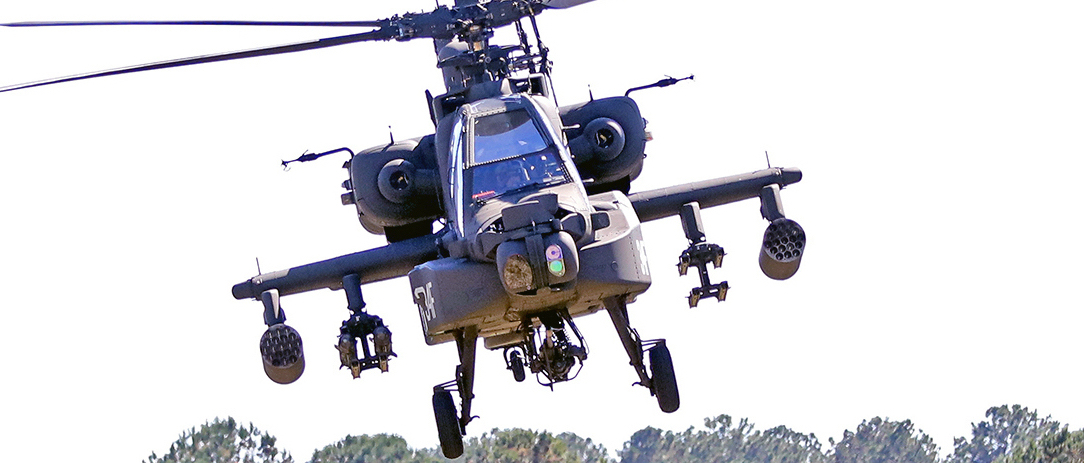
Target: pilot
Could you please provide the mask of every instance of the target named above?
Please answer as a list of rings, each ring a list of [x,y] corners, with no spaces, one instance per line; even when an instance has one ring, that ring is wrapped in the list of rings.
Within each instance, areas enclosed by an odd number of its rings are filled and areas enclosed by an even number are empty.
[[[502,192],[517,188],[527,183],[528,179],[527,173],[518,161],[506,161],[497,164],[494,174],[497,182],[498,190]]]

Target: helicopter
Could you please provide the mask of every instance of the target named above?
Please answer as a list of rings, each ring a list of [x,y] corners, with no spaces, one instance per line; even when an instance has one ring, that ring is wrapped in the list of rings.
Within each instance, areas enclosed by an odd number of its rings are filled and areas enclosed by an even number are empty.
[[[0,88],[5,91],[118,74],[316,49],[364,41],[433,39],[445,87],[444,94],[427,96],[434,134],[382,144],[356,153],[347,148],[305,155],[282,163],[305,162],[344,152],[350,155],[341,203],[354,208],[365,231],[387,237],[387,246],[255,276],[233,286],[234,298],[260,300],[267,329],[259,342],[265,373],[274,383],[296,382],[306,368],[301,337],[286,321],[280,297],[325,288],[344,291],[350,316],[343,322],[336,345],[341,363],[357,379],[364,370],[387,371],[394,356],[391,331],[377,315],[367,312],[361,286],[406,275],[426,342],[432,346],[455,341],[460,359],[453,380],[434,386],[432,401],[442,451],[451,459],[462,454],[465,431],[470,421],[478,338],[488,350],[500,350],[515,381],[524,381],[528,370],[548,387],[573,379],[589,355],[575,318],[606,310],[641,384],[655,397],[662,412],[677,411],[681,400],[665,339],[643,340],[631,325],[626,307],[652,283],[640,227],[643,222],[679,215],[690,247],[677,258],[679,275],[693,269],[701,281],[686,297],[691,308],[707,297],[725,300],[728,282],[712,283],[706,267],[721,267],[724,248],[708,242],[699,209],[754,198],[761,200],[761,215],[770,222],[761,243],[760,268],[770,279],[787,279],[797,271],[805,250],[805,231],[783,213],[780,189],[802,180],[800,169],[775,168],[633,194],[631,184],[642,172],[650,134],[631,92],[674,85],[685,79],[670,78],[630,89],[624,95],[559,106],[554,95],[549,58],[534,18],[549,9],[571,8],[587,0],[496,0],[484,2],[458,0],[454,6],[373,21],[284,23],[231,21],[68,23],[17,23],[4,26],[164,24],[344,26],[372,28],[366,32],[270,48],[176,60]],[[496,29],[513,26],[520,43],[501,46],[490,43]]]

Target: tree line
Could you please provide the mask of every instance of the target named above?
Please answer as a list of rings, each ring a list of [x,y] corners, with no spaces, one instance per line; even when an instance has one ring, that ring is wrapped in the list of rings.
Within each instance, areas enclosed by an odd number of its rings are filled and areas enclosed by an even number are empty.
[[[824,446],[814,434],[804,434],[782,426],[759,431],[746,417],[736,421],[728,415],[706,418],[702,429],[689,428],[681,432],[665,431],[651,427],[636,431],[614,456],[602,445],[572,433],[554,433],[522,429],[496,429],[465,441],[465,454],[455,461],[479,463],[530,462],[561,463],[651,463],[659,462],[810,463],[1084,463],[1084,429],[1071,430],[1066,426],[1019,405],[988,408],[983,421],[972,424],[971,438],[961,437],[954,439],[953,452],[942,457],[938,446],[909,420],[899,421],[878,417],[863,421],[853,430],[846,430],[838,442],[830,437]],[[295,463],[295,457],[276,447],[276,438],[250,423],[246,426],[231,418],[217,419],[184,431],[164,455],[151,454],[143,463],[187,462],[194,463]],[[404,439],[395,435],[380,434],[372,436],[348,436],[313,452],[309,463],[431,463],[447,461],[437,448],[412,449]]]

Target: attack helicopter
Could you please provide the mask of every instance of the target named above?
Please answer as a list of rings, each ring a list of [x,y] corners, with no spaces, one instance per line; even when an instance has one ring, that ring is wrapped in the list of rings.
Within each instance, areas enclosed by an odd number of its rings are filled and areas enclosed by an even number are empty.
[[[366,310],[362,285],[406,276],[427,345],[455,342],[460,360],[452,380],[433,387],[432,403],[442,452],[451,459],[461,455],[467,426],[471,421],[477,344],[500,351],[515,381],[524,381],[529,370],[547,388],[575,378],[589,355],[575,318],[606,310],[639,381],[668,414],[681,406],[676,377],[665,339],[642,339],[631,324],[627,307],[652,284],[640,224],[675,215],[680,218],[689,247],[677,257],[680,276],[692,269],[701,281],[686,297],[691,308],[707,297],[725,301],[728,282],[712,283],[707,268],[722,266],[724,248],[708,242],[699,209],[750,199],[760,199],[762,217],[768,221],[758,262],[766,277],[782,280],[796,274],[805,251],[806,237],[803,228],[783,214],[781,188],[801,181],[800,169],[774,168],[654,190],[632,192],[631,184],[642,172],[650,132],[631,93],[676,84],[685,79],[668,78],[630,89],[623,95],[558,106],[551,79],[551,64],[535,18],[549,9],[568,9],[591,0],[456,0],[455,5],[373,21],[319,22],[187,21],[12,23],[11,27],[110,25],[336,26],[370,28],[365,32],[288,45],[155,63],[0,88],[0,92],[119,74],[317,49],[365,41],[432,39],[446,91],[436,96],[426,91],[434,134],[391,142],[356,152],[347,147],[305,155],[282,164],[313,161],[336,153],[348,153],[342,204],[354,208],[364,230],[386,237],[388,245],[248,278],[231,288],[236,300],[260,300],[267,329],[259,342],[265,374],[275,383],[292,384],[306,368],[301,335],[287,324],[280,297],[324,288],[344,291],[350,316],[343,322],[335,345],[342,365],[357,379],[364,370],[388,371],[394,354],[391,331],[379,316]],[[491,44],[496,29],[514,26],[518,44]]]

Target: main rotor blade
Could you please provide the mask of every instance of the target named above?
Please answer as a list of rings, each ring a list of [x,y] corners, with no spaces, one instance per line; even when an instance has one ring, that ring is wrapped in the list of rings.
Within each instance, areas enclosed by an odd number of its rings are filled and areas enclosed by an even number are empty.
[[[560,9],[564,9],[573,7],[581,4],[586,3],[593,1],[594,0],[542,0],[542,2],[545,6],[549,8]]]
[[[381,21],[231,21],[213,20],[211,21],[72,21],[0,23],[0,26],[13,27],[40,27],[63,26],[113,26],[136,25],[196,25],[219,26],[293,26],[316,27],[380,27],[385,23]]]
[[[395,31],[387,29],[381,29],[374,31],[321,39],[313,41],[249,50],[193,57],[139,65],[45,80],[4,87],[0,87],[0,93],[16,90],[93,78],[162,69],[215,62],[289,53],[331,47],[364,41],[389,40],[395,37]]]

